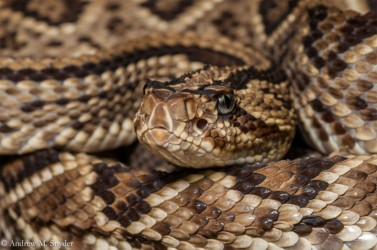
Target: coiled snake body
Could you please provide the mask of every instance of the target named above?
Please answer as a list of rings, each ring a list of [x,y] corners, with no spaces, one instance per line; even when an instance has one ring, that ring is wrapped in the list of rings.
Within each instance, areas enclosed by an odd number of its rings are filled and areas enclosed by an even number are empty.
[[[137,1],[15,1],[0,1],[0,151],[2,163],[0,179],[0,235],[2,247],[27,247],[26,242],[41,248],[59,248],[58,243],[68,249],[377,249],[377,156],[377,124],[377,15],[372,12],[364,14],[342,10],[319,1],[228,1],[214,0],[192,1]],[[335,153],[329,157],[305,157],[294,160],[280,160],[286,155],[295,134],[296,120],[304,137],[319,152],[326,154],[346,148],[350,153]],[[100,157],[98,153],[131,144],[137,138],[155,154],[174,164],[177,171],[171,172],[172,165],[150,157],[145,148],[139,147],[131,154],[130,167],[108,156]]]

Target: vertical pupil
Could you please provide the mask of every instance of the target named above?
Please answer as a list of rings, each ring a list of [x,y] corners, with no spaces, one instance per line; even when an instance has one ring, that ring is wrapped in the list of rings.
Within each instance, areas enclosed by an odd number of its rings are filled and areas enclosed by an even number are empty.
[[[224,103],[227,109],[230,109],[231,107],[231,103],[232,105],[231,100],[231,98],[227,95],[225,95],[224,98]]]
[[[220,113],[226,115],[224,114],[229,114],[227,113],[231,112],[235,105],[235,100],[233,96],[229,94],[223,94],[218,100],[218,108]]]

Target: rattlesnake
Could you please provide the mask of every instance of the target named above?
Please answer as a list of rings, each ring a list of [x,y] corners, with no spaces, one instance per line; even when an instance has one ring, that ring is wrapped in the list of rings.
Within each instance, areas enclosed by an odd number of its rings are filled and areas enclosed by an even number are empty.
[[[15,1],[0,1],[0,152],[3,156],[0,180],[0,237],[2,248],[32,245],[43,248],[98,249],[374,249],[377,245],[376,189],[377,151],[377,135],[375,130],[377,93],[374,86],[377,80],[377,15],[372,12],[361,14],[318,1],[251,1],[191,0],[73,1]],[[302,135],[310,145],[323,154],[334,153],[328,157],[305,157],[294,160],[283,160],[292,142],[296,129],[296,118]],[[134,146],[119,148],[133,143],[137,137],[156,155],[162,156],[167,162],[153,157],[140,145],[129,156],[121,157]]]

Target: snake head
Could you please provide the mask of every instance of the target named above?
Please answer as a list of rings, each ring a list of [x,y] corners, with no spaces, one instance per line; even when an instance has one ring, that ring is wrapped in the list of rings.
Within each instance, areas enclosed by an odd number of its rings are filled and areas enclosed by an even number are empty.
[[[286,152],[290,145],[295,129],[294,113],[289,102],[289,93],[286,87],[287,83],[280,79],[278,83],[271,82],[254,69],[247,68],[243,70],[232,68],[207,67],[199,71],[181,77],[168,82],[149,81],[144,88],[144,97],[135,119],[135,131],[140,142],[147,145],[153,153],[164,158],[170,162],[179,166],[199,168],[230,165],[235,163],[272,161],[282,157]]]

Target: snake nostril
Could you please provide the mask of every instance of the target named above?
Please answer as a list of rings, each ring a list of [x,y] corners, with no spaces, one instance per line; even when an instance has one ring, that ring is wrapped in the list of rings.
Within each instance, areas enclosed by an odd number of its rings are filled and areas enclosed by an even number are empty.
[[[208,123],[205,119],[201,119],[197,120],[196,124],[197,128],[201,129],[201,130],[205,129],[205,128]]]

